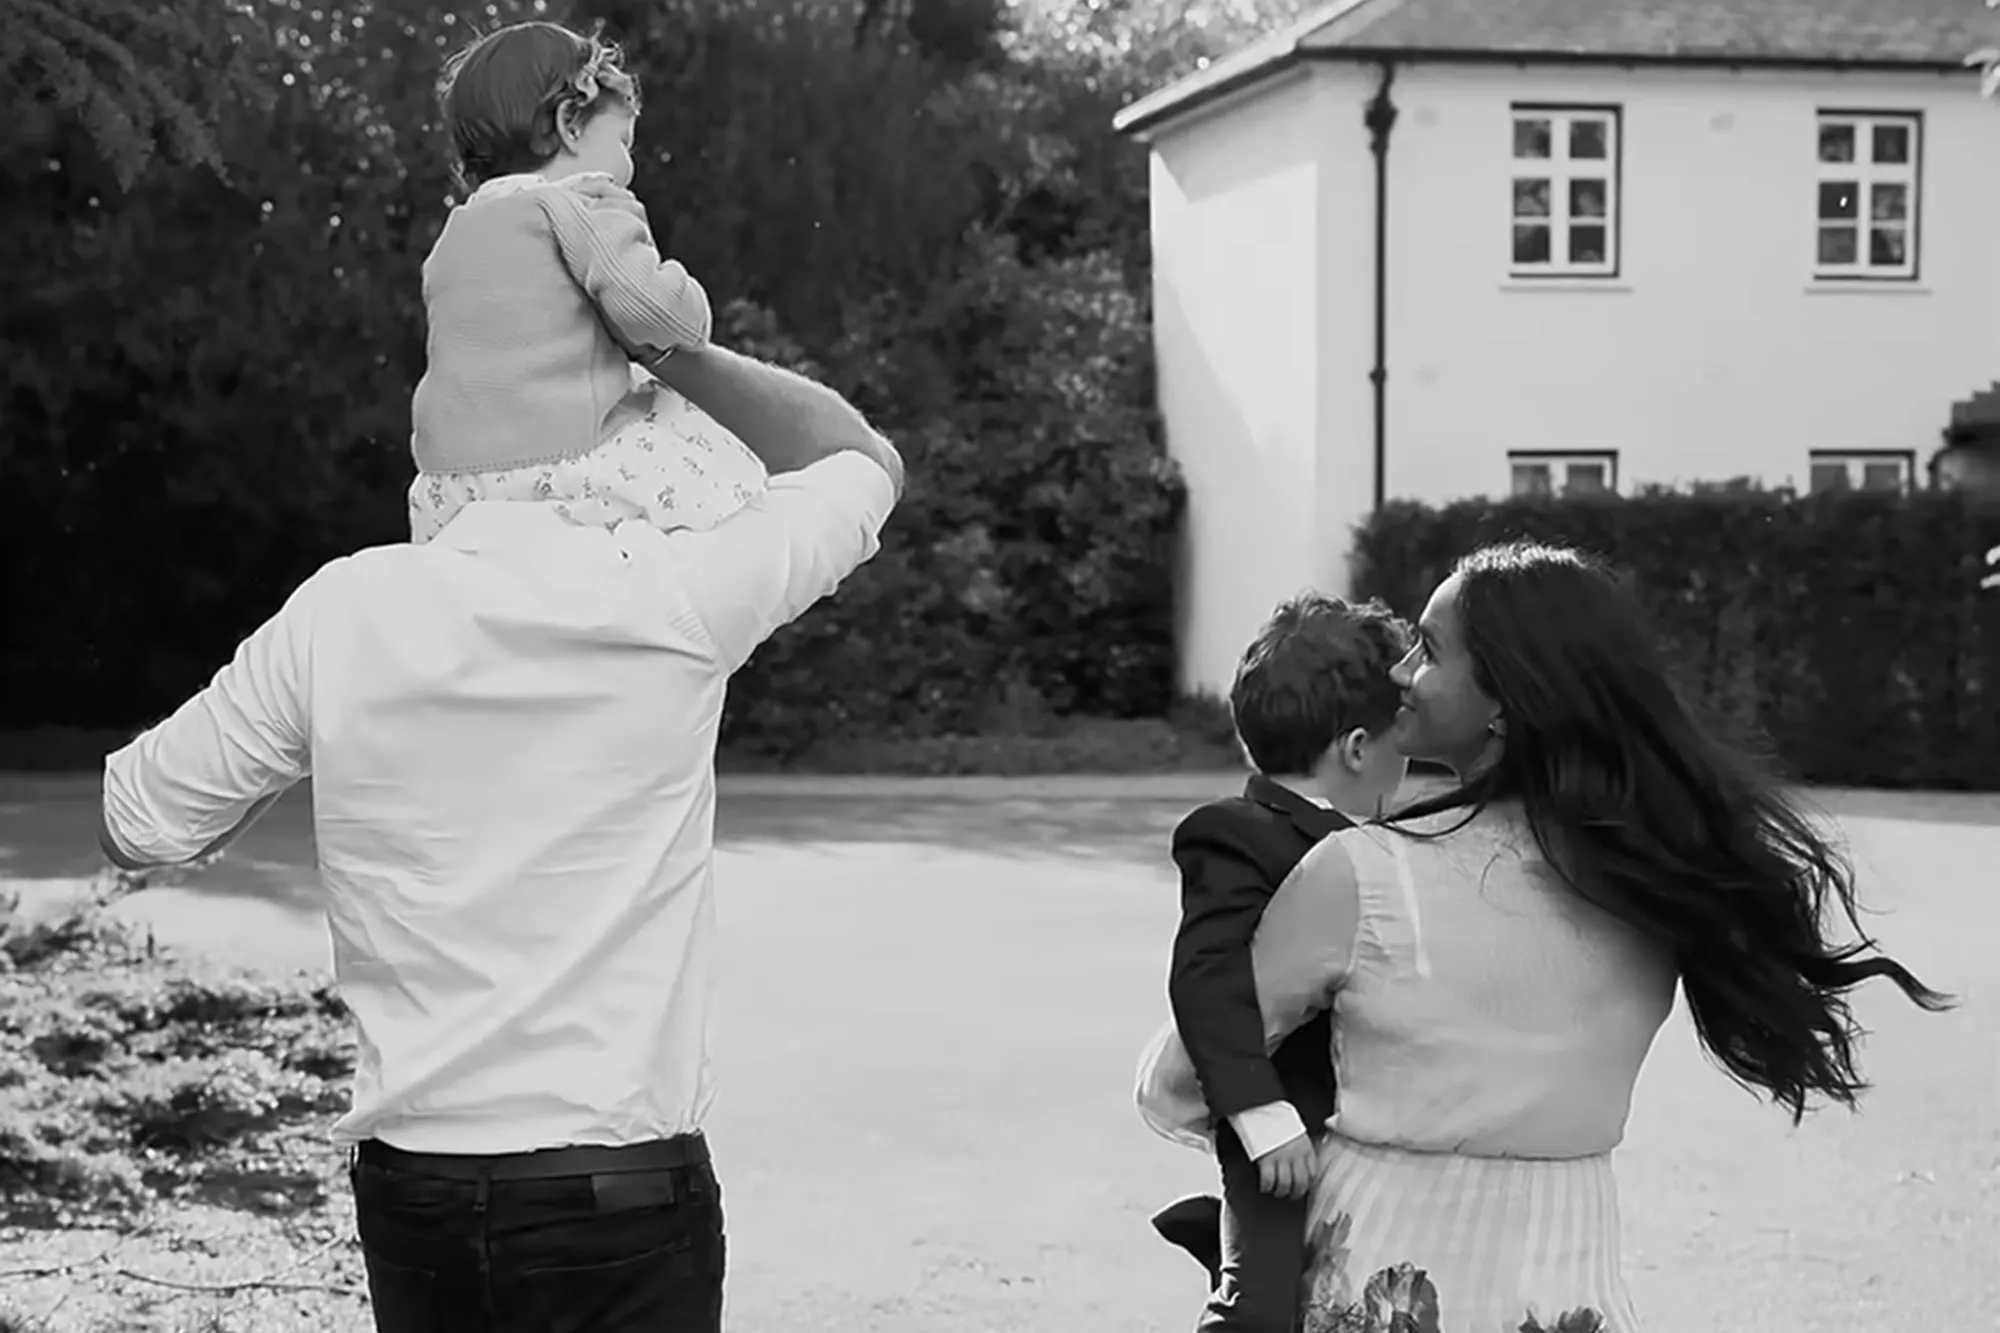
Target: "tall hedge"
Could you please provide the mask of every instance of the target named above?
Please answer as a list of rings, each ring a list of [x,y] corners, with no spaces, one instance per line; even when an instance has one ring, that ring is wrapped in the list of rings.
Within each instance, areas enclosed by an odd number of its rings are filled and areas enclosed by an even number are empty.
[[[419,266],[452,198],[430,89],[442,56],[481,27],[535,15],[608,23],[647,89],[636,183],[661,239],[724,304],[720,340],[821,374],[860,403],[906,452],[913,483],[878,556],[842,593],[763,650],[731,693],[730,738],[786,751],[847,730],[938,732],[972,728],[995,708],[1030,706],[1120,716],[1159,712],[1171,691],[1171,538],[1181,492],[1159,444],[1147,337],[1144,151],[1110,134],[1111,114],[1138,89],[1234,42],[1260,18],[1250,0],[1127,0],[1113,7],[1038,0],[235,0],[163,9],[149,0],[46,0],[1,42],[0,236],[0,552],[9,588],[0,649],[0,726],[143,724],[196,688],[293,586],[329,557],[404,535],[409,393],[423,366]]]
[[[1619,498],[1475,500],[1434,508],[1406,502],[1388,505],[1357,533],[1357,588],[1414,614],[1460,555],[1482,544],[1521,537],[1567,544],[1607,557],[1630,573],[1678,663],[1683,684],[1695,701],[1767,740],[1794,777],[1824,784],[2000,790],[2000,593],[1979,591],[1984,552],[2000,542],[2000,514],[1960,494],[1929,492],[1904,497],[1857,493],[1800,496],[1735,487]]]

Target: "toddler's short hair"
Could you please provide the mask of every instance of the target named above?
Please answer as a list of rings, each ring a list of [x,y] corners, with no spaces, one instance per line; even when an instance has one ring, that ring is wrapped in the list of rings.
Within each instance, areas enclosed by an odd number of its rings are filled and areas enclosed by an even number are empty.
[[[1266,776],[1309,773],[1332,745],[1357,728],[1375,737],[1394,724],[1402,692],[1389,676],[1391,668],[1408,650],[1412,629],[1377,599],[1361,605],[1309,591],[1280,604],[1245,651],[1230,691],[1230,709],[1238,738],[1250,762]]]
[[[483,35],[449,58],[442,71],[437,91],[460,185],[470,189],[487,179],[537,169],[553,158],[562,144],[557,125],[565,107],[586,119],[613,102],[638,111],[639,92],[636,80],[623,67],[620,49],[595,33],[585,36],[554,23],[523,22]]]

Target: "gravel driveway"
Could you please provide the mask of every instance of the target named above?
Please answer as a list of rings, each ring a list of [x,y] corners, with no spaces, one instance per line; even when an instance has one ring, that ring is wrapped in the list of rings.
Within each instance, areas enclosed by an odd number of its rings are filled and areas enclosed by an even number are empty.
[[[1162,967],[1175,907],[1164,836],[1190,800],[1231,786],[1225,777],[1127,781],[900,783],[749,781],[725,785],[719,870],[727,955],[721,1099],[710,1128],[730,1198],[732,1330],[743,1333],[830,1329],[850,1333],[1152,1333],[1189,1328],[1202,1285],[1193,1265],[1152,1237],[1145,1218],[1158,1203],[1209,1184],[1208,1161],[1150,1137],[1129,1109],[1129,1080],[1137,1048],[1163,1014]],[[1878,1084],[1858,1116],[1826,1111],[1795,1131],[1706,1062],[1678,1013],[1643,1076],[1620,1164],[1629,1273],[1652,1333],[1921,1333],[2000,1328],[2000,1065],[2000,797],[1816,793],[1849,836],[1881,939],[1930,982],[1966,997],[1954,1014],[1925,1016],[1884,986],[1861,995],[1868,1073]],[[323,967],[327,947],[314,908],[306,801],[289,798],[200,884],[144,894],[127,906],[166,942],[209,947],[270,968]],[[90,784],[72,779],[0,778],[0,882],[51,895],[92,868]]]

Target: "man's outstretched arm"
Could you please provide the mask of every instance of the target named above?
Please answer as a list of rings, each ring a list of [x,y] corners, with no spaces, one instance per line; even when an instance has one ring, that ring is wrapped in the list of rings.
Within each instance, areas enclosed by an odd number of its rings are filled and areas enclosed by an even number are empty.
[[[186,860],[201,861],[224,850],[259,819],[284,793],[280,789],[254,801],[244,816],[230,828]],[[120,870],[138,872],[156,869],[157,865],[136,860],[119,845],[111,831],[108,814],[100,825],[99,846],[108,861]]]
[[[251,635],[203,691],[105,761],[100,845],[114,865],[134,871],[189,862],[223,849],[309,771],[305,604],[311,581],[273,618]]]
[[[646,366],[662,383],[680,392],[742,441],[773,475],[797,471],[840,452],[855,451],[869,458],[889,474],[899,497],[904,481],[903,463],[895,448],[835,391],[789,371],[712,345],[676,351]]]

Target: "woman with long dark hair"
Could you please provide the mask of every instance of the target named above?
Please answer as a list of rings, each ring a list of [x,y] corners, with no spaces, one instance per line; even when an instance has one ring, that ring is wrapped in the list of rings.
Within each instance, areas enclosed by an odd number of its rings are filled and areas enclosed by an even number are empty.
[[[1310,853],[1267,910],[1254,950],[1261,998],[1273,1038],[1330,1005],[1341,1099],[1313,1191],[1305,1333],[1392,1326],[1383,1315],[1403,1310],[1410,1329],[1454,1333],[1626,1333],[1638,1326],[1620,1271],[1618,1212],[1608,1153],[1621,1139],[1639,1069],[1681,986],[1703,1045],[1734,1078],[1799,1118],[1819,1099],[1852,1107],[1863,1088],[1848,992],[1869,977],[1885,977],[1926,1010],[1951,1003],[1876,948],[1859,926],[1852,870],[1764,768],[1702,721],[1673,686],[1656,637],[1628,592],[1600,563],[1571,550],[1515,543],[1475,552],[1437,589],[1420,621],[1418,643],[1394,673],[1404,697],[1395,735],[1408,755],[1449,764],[1459,783],[1378,825],[1337,834]]]

